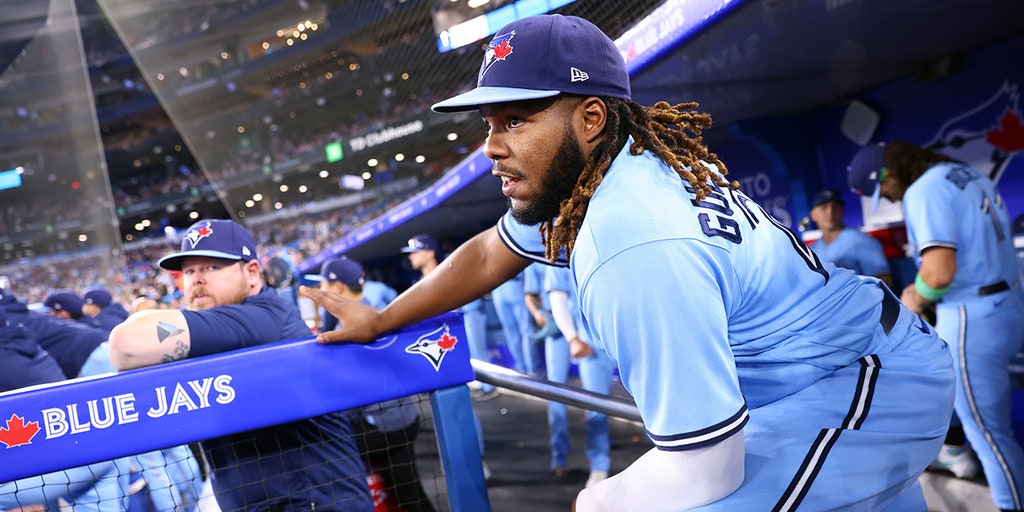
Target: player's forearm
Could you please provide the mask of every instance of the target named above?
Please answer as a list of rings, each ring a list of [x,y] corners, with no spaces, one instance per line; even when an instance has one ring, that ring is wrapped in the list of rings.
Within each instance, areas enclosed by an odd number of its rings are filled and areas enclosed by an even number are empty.
[[[568,342],[578,337],[578,333],[572,313],[568,305],[568,294],[563,291],[556,290],[549,293],[551,308],[551,313],[556,325],[563,336]]]
[[[150,310],[134,314],[112,330],[109,336],[111,361],[114,367],[120,370],[149,366],[183,359],[188,356],[191,348],[189,328],[183,314],[178,310]]]
[[[934,289],[940,289],[948,287],[952,282],[957,271],[956,256],[955,250],[943,247],[937,247],[929,249],[922,254],[921,262],[918,274],[923,281],[930,287]]]
[[[538,325],[540,325],[542,317],[541,306],[541,301],[539,295],[534,293],[526,293],[524,296],[524,303],[531,316]]]
[[[711,447],[681,452],[671,452],[652,449],[639,458],[624,471],[580,492],[575,503],[575,510],[579,512],[608,512],[626,510],[643,510],[649,512],[667,512],[694,508],[718,501],[735,491],[743,481],[744,471],[744,440],[742,431]]]
[[[450,311],[479,298],[522,271],[529,262],[513,253],[498,239],[497,232],[493,228],[477,235],[459,247],[434,270],[391,302],[379,315],[379,325],[381,332],[399,328]]]

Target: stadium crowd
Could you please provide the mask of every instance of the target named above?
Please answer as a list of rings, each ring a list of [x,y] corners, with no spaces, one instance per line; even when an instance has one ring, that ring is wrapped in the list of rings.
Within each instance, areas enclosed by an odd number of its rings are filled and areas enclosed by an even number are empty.
[[[179,295],[174,283],[174,276],[155,267],[152,262],[174,249],[180,239],[176,237],[165,238],[124,245],[123,259],[103,249],[97,249],[69,254],[45,255],[1,267],[0,274],[10,278],[20,299],[27,303],[41,303],[52,290],[67,289],[80,293],[99,285],[108,290],[122,304],[129,305],[141,296],[155,299],[166,306],[176,306]],[[307,212],[291,216],[280,216],[268,221],[250,226],[261,255],[281,255],[294,266],[314,255],[369,220],[378,216],[406,199],[416,192],[416,187],[389,196],[346,207]]]

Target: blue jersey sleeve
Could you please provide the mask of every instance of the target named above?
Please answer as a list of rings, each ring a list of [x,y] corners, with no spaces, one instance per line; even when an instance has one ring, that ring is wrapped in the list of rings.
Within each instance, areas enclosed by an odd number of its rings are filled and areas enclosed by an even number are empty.
[[[958,202],[956,196],[956,189],[943,179],[940,169],[934,168],[917,180],[914,185],[908,188],[903,199],[903,207],[908,231],[912,232],[911,240],[914,244],[915,255],[919,258],[924,250],[931,247],[944,247],[956,249],[958,237],[958,215],[973,215],[971,211],[958,212],[954,209]]]
[[[199,311],[182,311],[188,324],[191,337],[190,357],[196,357],[274,342],[312,337],[312,332],[305,325],[296,307],[265,288],[263,293],[248,298],[241,304],[225,305]]]
[[[717,442],[741,429],[747,418],[747,408],[741,392],[728,334],[727,301],[736,287],[727,254],[716,254],[717,248],[698,243],[679,244],[674,241],[660,241],[630,248],[605,261],[579,285],[580,304],[584,311],[589,311],[584,324],[589,337],[618,363],[626,387],[633,394],[651,438],[659,448],[667,450],[693,449]],[[644,290],[638,288],[636,283],[647,283],[661,290],[677,290],[668,301],[665,293],[650,295],[663,300],[645,300]]]
[[[547,260],[545,256],[546,252],[538,225],[528,226],[519,223],[512,216],[509,210],[499,221],[496,228],[501,239],[510,250],[521,257],[545,264],[553,264],[557,266],[567,266],[568,262],[563,254],[553,263]]]

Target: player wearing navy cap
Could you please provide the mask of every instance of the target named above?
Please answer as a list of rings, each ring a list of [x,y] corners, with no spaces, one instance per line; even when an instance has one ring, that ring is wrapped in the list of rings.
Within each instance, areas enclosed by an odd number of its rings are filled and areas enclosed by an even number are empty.
[[[190,227],[181,241],[181,251],[159,259],[159,267],[183,272],[183,310],[148,310],[133,314],[110,333],[111,362],[119,369],[143,367],[275,342],[309,337],[310,333],[296,306],[264,283],[253,237],[241,226],[230,220],[201,220]],[[213,485],[220,508],[226,510],[300,510],[373,511],[366,479],[350,423],[343,414],[336,413],[207,440],[201,443],[213,470]]]
[[[342,257],[325,261],[322,265],[320,273],[316,274],[309,274],[304,276],[307,280],[319,283],[320,288],[342,294],[358,292],[362,300],[362,287],[365,282],[365,276],[361,264],[346,257]],[[321,315],[321,332],[333,330],[337,327],[338,319],[324,309]]]
[[[871,236],[857,229],[844,225],[845,202],[837,190],[827,189],[816,194],[812,200],[810,216],[821,232],[821,237],[809,245],[822,261],[830,262],[839,267],[848,268],[861,275],[878,277],[892,289],[893,285],[888,264],[880,242]]]
[[[458,309],[462,312],[470,348],[471,357],[479,360],[490,361],[487,343],[487,323],[483,300],[479,299],[469,302]],[[400,252],[407,255],[411,267],[424,277],[437,269],[443,257],[441,246],[434,237],[424,233],[415,235],[408,240],[406,246],[402,247]],[[474,398],[486,400],[497,396],[497,389],[490,383],[479,383],[479,388],[473,390]]]
[[[948,350],[932,329],[906,308],[877,280],[822,264],[801,240],[723,178],[724,164],[702,144],[700,135],[711,119],[693,110],[696,104],[641,106],[632,101],[623,58],[611,40],[585,19],[556,16],[530,17],[510,23],[489,43],[476,89],[437,104],[435,111],[479,110],[489,130],[484,149],[511,207],[498,224],[462,245],[437,269],[379,312],[316,290],[301,290],[341,317],[342,329],[317,336],[320,341],[373,340],[380,333],[442,312],[481,295],[536,260],[570,266],[586,334],[619,365],[624,385],[634,397],[654,448],[620,473],[579,492],[576,510],[793,510],[803,504],[816,510],[927,510],[917,478],[938,452],[951,414],[954,376]]]
[[[929,304],[935,303],[937,329],[944,340],[949,342],[957,377],[955,409],[971,447],[978,453],[995,502],[1002,510],[1024,510],[1024,455],[1012,428],[1009,362],[1024,341],[1024,302],[1021,298],[1019,274],[1008,212],[992,180],[972,167],[902,140],[867,146],[858,151],[849,167],[849,185],[862,194],[871,195],[875,205],[881,196],[891,201],[901,201],[909,240],[918,268],[915,282],[904,289],[901,298],[912,310],[920,312]]]
[[[128,317],[128,312],[118,303],[114,301],[112,295],[104,289],[100,288],[93,288],[85,292],[82,297],[83,301],[82,311],[84,315],[91,317],[98,326],[108,332]]]
[[[433,507],[422,486],[416,466],[415,443],[419,430],[418,406],[414,397],[401,397],[368,405],[352,411],[354,428],[361,454],[369,470],[379,472],[384,480],[386,491],[397,498],[402,507],[409,512],[433,512]],[[373,306],[363,293],[363,286],[366,281],[362,264],[345,256],[325,261],[319,274],[304,276],[309,280],[319,282],[320,289],[336,293],[350,300]],[[328,312],[323,319],[321,332],[336,329],[338,320]]]
[[[93,327],[99,327],[92,318],[83,314],[84,299],[70,290],[55,290],[47,295],[43,303],[44,308],[48,314],[58,317],[66,319],[74,320]]]

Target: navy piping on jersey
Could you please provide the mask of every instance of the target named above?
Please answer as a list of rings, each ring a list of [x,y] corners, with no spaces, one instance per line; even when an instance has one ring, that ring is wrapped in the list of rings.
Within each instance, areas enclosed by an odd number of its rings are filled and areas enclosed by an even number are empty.
[[[682,451],[696,449],[717,443],[739,432],[749,420],[749,412],[745,404],[733,416],[715,425],[693,432],[668,436],[659,436],[647,431],[648,436],[658,449],[665,451]]]
[[[843,422],[842,427],[821,430],[808,452],[798,471],[772,511],[777,512],[796,510],[809,491],[825,462],[831,449],[835,444],[844,430],[859,430],[869,412],[881,365],[878,355],[869,355],[860,359],[861,368],[854,397],[848,413]]]
[[[956,250],[957,246],[955,242],[939,241],[933,241],[925,244],[921,245],[918,251],[918,254],[922,254],[927,249],[939,247],[940,248],[947,248]]]
[[[553,265],[546,257],[545,254],[526,250],[516,243],[509,234],[505,225],[505,217],[503,216],[498,220],[497,228],[500,238],[512,252],[526,259],[528,259],[549,265],[560,267],[567,267],[569,263],[560,257]]]
[[[1014,502],[1014,509],[1023,509],[1021,497],[1016,486],[1012,473],[1003,455],[978,411],[967,368],[968,364],[966,347],[967,335],[967,319],[966,306],[962,304],[958,306],[960,326],[958,334],[958,351],[960,362],[960,376],[963,383],[965,396],[972,415],[979,429],[984,436],[986,441],[991,448],[998,462],[1001,471],[1008,484],[1009,489]]]

